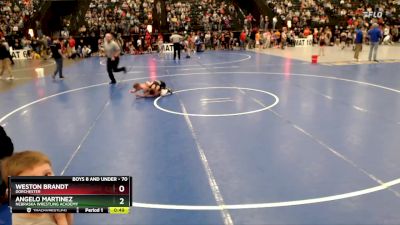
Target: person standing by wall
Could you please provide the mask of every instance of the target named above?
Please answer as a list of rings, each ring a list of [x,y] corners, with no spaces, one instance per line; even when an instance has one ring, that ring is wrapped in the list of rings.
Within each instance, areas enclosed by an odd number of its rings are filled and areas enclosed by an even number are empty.
[[[274,16],[272,22],[273,26],[272,30],[275,30],[277,22],[278,22],[278,20],[276,16]]]
[[[376,23],[375,22],[372,26],[371,30],[368,33],[370,42],[369,61],[371,61],[373,54],[373,59],[375,62],[379,62],[377,59],[377,53],[380,40],[382,36],[381,30],[379,29],[379,25]]]
[[[10,53],[7,49],[6,45],[3,43],[5,42],[4,40],[0,40],[0,64],[1,68],[0,73],[0,80],[1,78],[2,80],[4,71],[6,71],[7,74],[8,72],[9,78],[7,79],[12,80],[14,79],[11,72],[10,59]]]
[[[391,33],[393,37],[393,42],[398,42],[399,40],[399,31],[398,26],[393,26],[391,30]]]
[[[355,40],[355,50],[354,59],[357,61],[359,61],[359,54],[362,50],[363,38],[363,33],[361,29],[360,30],[360,26],[358,26],[355,31],[356,35]]]
[[[240,35],[240,48],[241,50],[245,50],[246,49],[245,45],[246,47],[246,41],[247,35],[245,31],[244,29]]]
[[[258,30],[257,33],[255,35],[255,48],[260,48],[260,33]]]
[[[285,28],[283,28],[283,30],[281,34],[281,41],[280,46],[282,50],[285,48],[287,40],[288,35],[287,34],[287,29]]]
[[[325,54],[325,49],[324,51],[326,44],[326,35],[323,31],[321,34],[320,32],[319,39],[319,47],[320,45],[319,52],[319,56],[324,56]]]
[[[160,32],[158,35],[157,42],[159,54],[159,55],[162,59],[164,56],[164,45],[163,36]]]
[[[75,39],[71,36],[68,40],[67,51],[68,57],[71,58],[75,55],[76,51],[75,47],[76,43]]]
[[[261,13],[260,18],[260,20],[259,29],[263,29],[265,25],[264,17]]]
[[[249,31],[250,30],[254,29],[253,28],[252,24],[255,20],[252,14],[250,12],[246,17]]]
[[[120,54],[121,52],[120,48],[117,43],[113,40],[113,36],[109,33],[108,32],[105,36],[104,46],[106,57],[107,55],[107,70],[109,77],[111,81],[110,84],[116,84],[116,81],[113,72],[119,72],[124,71],[125,74],[127,70],[125,67],[118,68]]]
[[[180,60],[181,43],[180,43],[183,39],[183,37],[176,32],[178,31],[174,31],[174,33],[175,34],[171,35],[170,40],[173,44],[174,48],[174,60],[176,59],[176,55],[178,52],[178,59]]]

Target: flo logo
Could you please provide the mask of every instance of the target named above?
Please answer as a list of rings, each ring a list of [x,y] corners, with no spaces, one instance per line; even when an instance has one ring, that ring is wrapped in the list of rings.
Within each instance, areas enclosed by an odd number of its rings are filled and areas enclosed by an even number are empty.
[[[374,18],[381,18],[383,16],[383,12],[379,11],[377,12],[366,12],[362,13],[364,14],[364,17],[369,18],[373,17]]]

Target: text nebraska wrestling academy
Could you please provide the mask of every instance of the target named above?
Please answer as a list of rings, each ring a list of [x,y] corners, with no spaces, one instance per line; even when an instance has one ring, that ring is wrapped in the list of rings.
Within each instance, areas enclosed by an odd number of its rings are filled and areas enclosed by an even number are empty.
[[[69,184],[15,184],[15,193],[18,194],[40,194],[40,191],[43,190],[64,190],[68,189]]]

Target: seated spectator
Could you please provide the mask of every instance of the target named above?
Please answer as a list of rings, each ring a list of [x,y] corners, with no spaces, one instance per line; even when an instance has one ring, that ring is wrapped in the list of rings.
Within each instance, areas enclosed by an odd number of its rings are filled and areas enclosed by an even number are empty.
[[[1,160],[12,155],[14,150],[14,147],[11,138],[8,137],[3,127],[1,125],[0,127],[0,160]],[[5,193],[6,189],[5,180],[4,182],[1,178],[0,181],[0,204],[3,202],[7,201],[7,198],[5,198]],[[1,175],[1,171],[0,169],[0,173]]]
[[[385,45],[393,45],[392,38],[390,34],[386,35],[383,39],[382,43]]]
[[[46,155],[40,152],[34,151],[22,151],[24,152],[19,152],[9,157],[4,159],[1,164],[2,178],[5,182],[6,185],[8,185],[8,176],[54,176],[50,160]],[[38,214],[30,213],[28,214],[12,214],[13,225],[32,225],[36,224],[59,225],[72,225],[72,214],[59,213],[55,214]]]
[[[89,44],[87,47],[85,44],[82,50],[83,57],[86,58],[91,56],[92,51]]]

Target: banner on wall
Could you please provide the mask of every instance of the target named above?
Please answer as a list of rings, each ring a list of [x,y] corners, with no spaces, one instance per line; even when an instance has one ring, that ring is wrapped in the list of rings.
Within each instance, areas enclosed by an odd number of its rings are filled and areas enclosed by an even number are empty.
[[[28,59],[28,50],[13,50],[10,46],[10,53],[13,58],[14,59],[18,60],[23,59]]]
[[[162,52],[167,53],[173,53],[174,49],[173,48],[173,44],[167,43],[168,44],[163,44],[163,49],[164,51]]]
[[[313,43],[313,39],[312,35],[310,35],[306,38],[296,38],[295,41],[295,46],[298,47],[311,47]]]
[[[312,45],[313,39],[311,38],[312,39],[308,38],[296,38],[295,41],[295,46],[298,47],[311,47]]]

